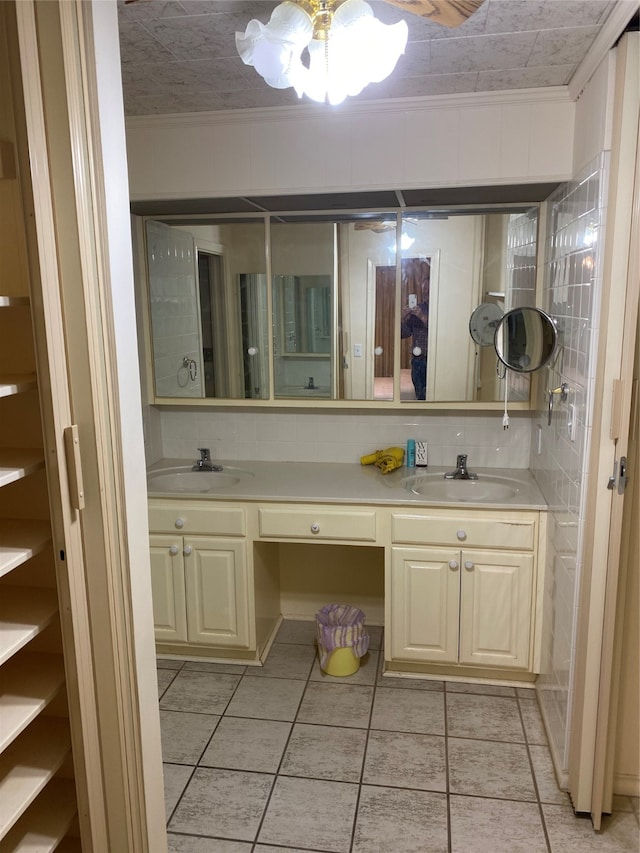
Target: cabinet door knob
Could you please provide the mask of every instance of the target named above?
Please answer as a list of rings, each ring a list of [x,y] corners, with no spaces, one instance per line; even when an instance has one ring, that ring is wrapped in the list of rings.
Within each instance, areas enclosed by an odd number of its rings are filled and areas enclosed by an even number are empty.
[[[179,551],[179,547],[175,544],[170,547],[169,551],[172,556],[178,555]]]
[[[181,518],[177,518],[175,522],[175,527],[178,529],[182,529],[184,526],[185,521]]]
[[[310,528],[311,532],[315,534],[319,533],[320,529],[320,525],[317,523],[312,523]]]
[[[192,546],[188,545],[185,545],[183,549],[183,553],[185,556],[189,556],[192,552]]]
[[[462,529],[459,529],[456,534],[458,540],[462,541],[466,540],[467,536],[466,531]]]
[[[453,570],[457,570],[459,566],[457,561],[455,560],[450,560],[448,564],[449,568]]]
[[[474,568],[474,564],[472,561],[468,560],[464,562],[464,566],[467,571],[472,571]]]

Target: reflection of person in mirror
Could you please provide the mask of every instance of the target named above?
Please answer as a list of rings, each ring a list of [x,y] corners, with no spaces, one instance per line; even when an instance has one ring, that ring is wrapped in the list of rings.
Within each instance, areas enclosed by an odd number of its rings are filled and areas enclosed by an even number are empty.
[[[426,400],[426,366],[428,335],[428,302],[424,301],[404,310],[401,319],[401,339],[412,337],[411,377],[417,400]]]

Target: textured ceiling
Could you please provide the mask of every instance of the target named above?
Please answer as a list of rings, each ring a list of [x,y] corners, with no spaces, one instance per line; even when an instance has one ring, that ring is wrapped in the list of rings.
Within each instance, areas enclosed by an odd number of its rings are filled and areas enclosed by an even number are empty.
[[[391,77],[381,83],[369,85],[356,99],[381,99],[567,85],[615,5],[633,0],[486,0],[479,10],[461,26],[451,30],[417,16],[404,13],[381,0],[369,0],[376,16],[388,24],[405,17],[409,28],[409,42]],[[276,90],[269,87],[253,68],[245,66],[237,55],[234,36],[254,17],[266,23],[276,3],[271,0],[140,0],[128,3],[118,0],[124,97],[127,116],[288,106],[302,103],[292,89]]]

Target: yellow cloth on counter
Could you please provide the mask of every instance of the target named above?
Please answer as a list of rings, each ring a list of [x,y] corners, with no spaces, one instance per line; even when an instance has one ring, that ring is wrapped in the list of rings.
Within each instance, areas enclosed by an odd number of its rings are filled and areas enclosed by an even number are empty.
[[[362,465],[375,464],[380,470],[384,474],[403,466],[405,449],[397,447],[391,447],[383,450],[377,450],[372,453],[362,456],[360,461]]]

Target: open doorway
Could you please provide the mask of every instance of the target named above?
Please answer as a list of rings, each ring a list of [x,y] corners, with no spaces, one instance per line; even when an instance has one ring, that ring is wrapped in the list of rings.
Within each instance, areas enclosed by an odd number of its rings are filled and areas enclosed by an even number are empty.
[[[396,266],[381,265],[375,267],[375,322],[374,399],[393,399],[395,293],[396,273]],[[401,259],[401,304],[403,312],[414,304],[425,304],[428,314],[431,276],[431,259],[426,257]],[[400,349],[400,400],[416,400],[416,395],[411,376],[411,366],[413,343],[411,336],[401,340]],[[426,365],[426,350],[424,356]]]

